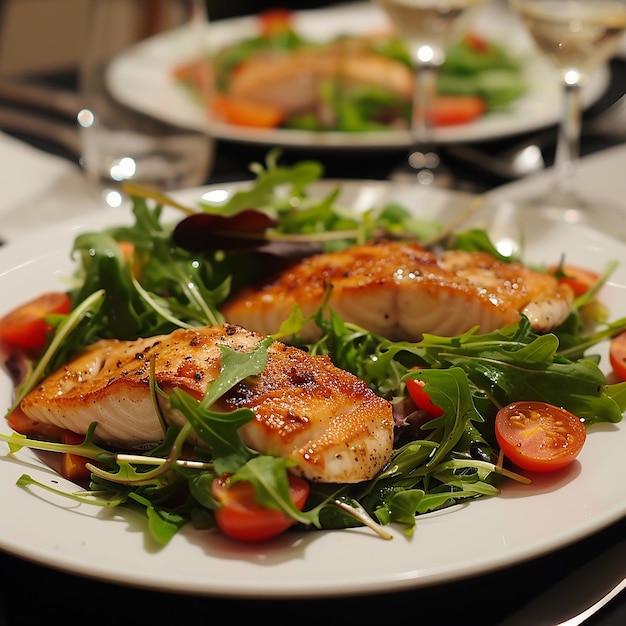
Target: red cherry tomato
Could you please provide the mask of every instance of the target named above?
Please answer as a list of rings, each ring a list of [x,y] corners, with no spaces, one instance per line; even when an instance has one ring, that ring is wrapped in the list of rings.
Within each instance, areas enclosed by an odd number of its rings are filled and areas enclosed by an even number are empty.
[[[294,520],[280,511],[261,506],[256,502],[254,486],[249,481],[238,481],[229,486],[226,477],[215,478],[212,484],[212,493],[221,504],[221,508],[215,511],[216,522],[221,531],[233,538],[241,541],[250,542],[263,541],[276,536],[295,524]],[[290,475],[288,479],[291,500],[297,508],[301,510],[306,502],[310,490],[309,483],[303,479]]]
[[[533,472],[546,472],[560,469],[572,463],[580,452],[586,439],[586,428],[579,418],[565,409],[541,401],[521,401],[510,404],[498,411],[495,421],[495,435],[504,455],[513,463],[519,467]]]
[[[626,381],[626,331],[613,338],[609,348],[609,357],[612,368],[616,376],[622,381]]]
[[[219,118],[230,124],[242,126],[265,128],[276,128],[283,122],[286,116],[286,112],[283,108],[268,104],[260,103],[242,98],[232,97],[224,94],[216,93],[212,96],[211,105],[213,113]]]
[[[408,379],[406,381],[406,388],[411,398],[417,407],[417,408],[426,412],[435,417],[443,416],[443,409],[433,403],[428,393],[424,389],[425,384],[422,380]]]
[[[46,316],[52,314],[68,314],[71,308],[70,298],[66,293],[58,292],[49,292],[37,297],[13,310],[0,319],[0,337],[15,347],[36,351],[42,350],[47,341],[47,334],[50,330],[50,326],[45,321]]]
[[[446,94],[437,96],[433,108],[433,124],[436,126],[446,126],[469,123],[482,116],[486,110],[486,102],[481,96],[467,95]]]
[[[575,296],[577,297],[585,293],[599,280],[600,276],[597,272],[587,269],[572,265],[566,264],[565,265],[551,266],[548,271],[556,277],[559,282],[567,284],[571,286]]]
[[[464,43],[468,46],[467,47],[477,52],[484,52],[488,50],[490,46],[488,42],[485,38],[481,36],[476,33],[470,32],[465,37]]]
[[[294,16],[294,11],[290,9],[274,8],[276,9],[268,9],[258,14],[257,18],[259,22],[262,36],[268,37],[280,32],[289,30],[293,28]]]

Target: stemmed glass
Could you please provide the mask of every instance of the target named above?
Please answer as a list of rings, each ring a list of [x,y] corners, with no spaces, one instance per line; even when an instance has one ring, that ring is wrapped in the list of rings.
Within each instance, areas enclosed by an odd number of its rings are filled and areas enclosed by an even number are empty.
[[[615,215],[611,208],[592,200],[584,199],[576,189],[576,167],[579,156],[582,118],[581,92],[591,73],[616,54],[626,27],[626,0],[510,0],[510,6],[520,19],[538,48],[549,60],[556,70],[562,86],[563,94],[562,113],[555,157],[555,169],[556,177],[553,188],[548,193],[522,200],[520,208],[524,210],[529,217],[532,210],[544,217],[572,223],[582,222],[615,235]]]
[[[408,163],[411,173],[420,184],[427,185],[449,186],[449,179],[435,150],[433,114],[439,71],[445,60],[447,48],[462,38],[477,10],[485,4],[487,0],[374,0],[385,12],[407,46],[415,71],[415,80],[411,128],[413,137],[414,147],[408,158]]]

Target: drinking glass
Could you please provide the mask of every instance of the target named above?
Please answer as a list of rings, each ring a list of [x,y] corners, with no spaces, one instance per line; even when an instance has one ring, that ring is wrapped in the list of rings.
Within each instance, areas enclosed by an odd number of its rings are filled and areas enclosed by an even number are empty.
[[[450,181],[435,149],[433,115],[439,71],[445,60],[447,48],[461,39],[478,10],[485,4],[486,0],[374,0],[385,12],[399,35],[407,46],[415,73],[411,127],[414,145],[408,159],[410,171],[419,184],[428,185],[448,186]]]
[[[555,158],[555,180],[551,190],[538,196],[522,199],[520,208],[530,217],[532,212],[537,216],[573,223],[585,223],[595,228],[616,234],[616,217],[613,208],[582,195],[576,188],[576,168],[579,155],[582,116],[581,91],[592,73],[617,53],[626,25],[626,0],[510,0],[510,6],[519,17],[535,44],[555,69],[562,86],[563,102]]]
[[[105,191],[118,188],[120,183],[127,181],[162,191],[199,185],[206,181],[212,164],[214,141],[208,134],[200,130],[181,127],[167,118],[168,107],[174,106],[176,90],[183,88],[175,82],[174,69],[187,61],[201,59],[205,54],[207,20],[205,0],[89,0],[85,51],[80,68],[79,87],[82,109],[78,116],[81,145],[81,164],[88,175],[102,184]],[[134,90],[143,90],[152,92],[155,112],[164,111],[165,117],[134,107],[128,96]]]

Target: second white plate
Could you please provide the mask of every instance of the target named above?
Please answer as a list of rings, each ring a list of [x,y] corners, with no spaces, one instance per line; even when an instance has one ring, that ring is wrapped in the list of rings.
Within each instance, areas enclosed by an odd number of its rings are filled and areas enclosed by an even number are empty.
[[[186,529],[162,549],[146,538],[145,519],[78,503],[38,490],[31,493],[15,484],[22,473],[57,488],[74,491],[76,486],[66,482],[26,448],[10,456],[6,445],[0,442],[0,492],[3,496],[0,523],[0,549],[38,563],[98,579],[147,588],[226,597],[292,597],[331,596],[408,589],[467,577],[509,566],[559,548],[595,532],[626,515],[626,482],[614,479],[622,470],[626,431],[623,424],[600,424],[592,429],[579,459],[563,473],[535,477],[533,485],[505,484],[501,495],[418,518],[414,537],[406,537],[396,528],[392,541],[385,541],[366,529],[285,534],[274,541],[252,546],[234,542],[219,534]],[[87,214],[79,220],[50,227],[0,248],[0,315],[41,292],[65,287],[74,267],[68,254],[76,234],[132,221],[128,210]],[[413,185],[363,181],[323,181],[311,187],[311,193],[325,195],[338,183],[343,191],[340,201],[345,205],[364,209],[396,201],[426,218],[446,221],[471,198],[437,189],[416,189]],[[564,224],[552,229],[541,223],[525,224],[526,260],[539,263],[558,262],[562,253],[584,266],[602,270],[609,259],[626,258],[626,246],[584,227]],[[621,266],[602,294],[613,319],[626,315],[626,268]],[[186,191],[178,197],[189,203],[208,193],[221,196],[233,192],[239,184]],[[7,372],[0,370],[0,414],[4,414],[12,401],[13,389]],[[0,417],[0,431],[11,432],[4,419]]]
[[[176,55],[176,34],[158,37],[120,57],[111,67],[108,78],[111,91],[124,104],[162,120],[188,128],[203,130],[220,139],[280,146],[327,148],[391,148],[408,147],[412,143],[409,131],[389,131],[354,133],[338,132],[317,132],[283,129],[254,129],[232,125],[211,119],[172,78],[172,69]],[[525,32],[501,2],[495,0],[480,14],[473,29],[525,59],[524,72],[529,91],[504,112],[491,113],[472,123],[438,128],[435,137],[438,143],[486,141],[531,131],[557,123],[560,112],[560,95],[554,71],[535,50]],[[359,34],[378,30],[388,22],[380,8],[369,2],[359,2],[318,9],[296,12],[296,29],[308,38],[321,41],[329,40],[341,34]],[[257,34],[258,24],[254,15],[217,21],[208,25],[207,32],[210,47],[215,50]],[[608,87],[609,69],[602,67],[585,88],[583,101],[586,107],[596,101]]]

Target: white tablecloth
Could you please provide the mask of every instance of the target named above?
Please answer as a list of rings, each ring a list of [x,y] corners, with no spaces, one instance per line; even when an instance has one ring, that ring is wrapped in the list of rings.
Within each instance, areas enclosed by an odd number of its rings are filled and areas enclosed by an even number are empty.
[[[103,210],[99,189],[88,181],[79,167],[64,159],[41,151],[0,131],[0,239],[9,240],[29,232],[33,229],[45,227],[50,224],[80,215],[86,211]]]

